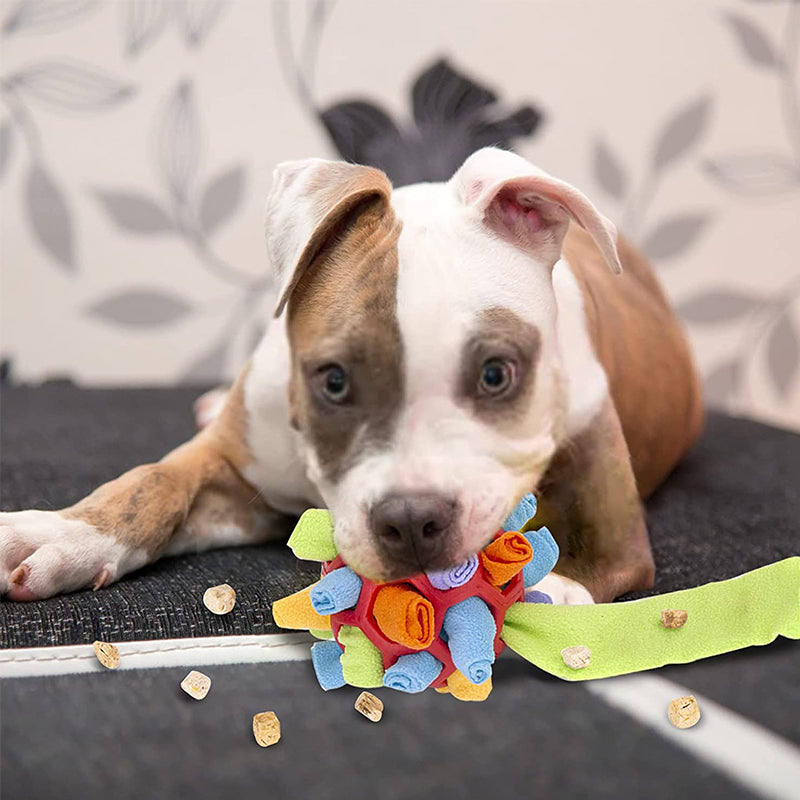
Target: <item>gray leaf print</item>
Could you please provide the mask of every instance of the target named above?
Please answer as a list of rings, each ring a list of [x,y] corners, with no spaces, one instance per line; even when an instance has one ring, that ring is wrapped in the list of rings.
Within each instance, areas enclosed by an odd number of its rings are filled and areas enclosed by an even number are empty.
[[[39,32],[54,31],[67,26],[97,5],[100,0],[19,0],[2,22],[2,35],[8,35],[22,31],[29,32]]]
[[[772,68],[780,65],[781,59],[768,37],[751,19],[733,13],[729,13],[724,16],[733,29],[740,47],[753,63],[763,67]]]
[[[221,0],[178,0],[175,11],[186,42],[190,47],[199,46],[215,24],[226,4]]]
[[[732,399],[738,390],[742,376],[742,364],[738,359],[723,361],[710,371],[703,381],[706,399],[712,404],[720,405]]]
[[[107,75],[93,66],[77,62],[68,61],[42,62],[10,76],[5,80],[12,88],[17,89],[29,97],[35,98],[54,109],[73,111],[95,111],[111,107],[129,98],[134,92],[134,88]]]
[[[175,295],[152,289],[130,289],[110,296],[88,308],[86,314],[124,327],[139,328],[159,327],[174,323],[185,317],[192,309],[183,299]]]
[[[787,310],[774,327],[769,337],[767,345],[767,364],[770,377],[775,388],[781,398],[787,400],[794,382],[797,377],[800,364],[800,349],[798,333]]]
[[[173,231],[175,227],[169,215],[153,200],[143,195],[130,191],[119,191],[97,190],[97,196],[115,223],[121,228],[134,233],[152,234]]]
[[[169,190],[179,202],[185,202],[195,178],[200,161],[201,149],[201,140],[200,127],[191,83],[183,81],[177,88],[167,104],[160,126],[158,144],[158,156],[162,175]]]
[[[689,104],[671,118],[658,137],[654,148],[653,165],[656,170],[661,169],[681,156],[697,142],[704,132],[708,123],[711,105],[711,98],[706,96],[698,99]]]
[[[70,271],[74,271],[74,237],[71,213],[61,190],[50,175],[40,163],[34,161],[29,170],[26,182],[26,199],[27,215],[36,238],[46,251],[55,258],[60,265]]]
[[[621,163],[606,143],[601,138],[595,141],[593,161],[595,176],[598,184],[612,197],[618,200],[622,200],[626,194],[628,182]]]
[[[135,56],[147,48],[158,36],[162,30],[168,18],[168,6],[161,0],[128,0],[119,6],[122,17],[126,56]]]
[[[651,259],[668,259],[680,254],[691,246],[710,222],[710,218],[707,214],[699,213],[688,213],[675,216],[659,224],[650,234],[646,236],[642,245],[643,250]]]
[[[716,323],[729,322],[735,320],[759,307],[761,303],[760,299],[752,295],[725,289],[712,289],[677,305],[676,310],[679,316],[687,322],[696,323]]]
[[[220,174],[210,182],[205,191],[201,200],[199,212],[200,223],[203,230],[210,235],[233,214],[239,205],[242,197],[244,185],[244,169],[240,166],[235,166]]]
[[[195,383],[202,384],[220,380],[225,372],[226,360],[229,343],[228,339],[224,336],[208,350],[204,352],[190,363],[179,378],[178,383],[189,384]]]
[[[4,122],[0,128],[0,180],[4,175],[10,160],[13,144],[13,130],[11,126],[8,122]]]
[[[788,157],[774,153],[752,153],[724,157],[707,161],[705,165],[706,172],[719,184],[734,193],[750,196],[773,196],[800,189],[800,171],[795,163]]]

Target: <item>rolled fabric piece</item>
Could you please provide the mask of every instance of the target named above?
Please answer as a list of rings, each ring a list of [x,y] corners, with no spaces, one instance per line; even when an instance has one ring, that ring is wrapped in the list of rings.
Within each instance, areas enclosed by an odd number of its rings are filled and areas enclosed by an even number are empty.
[[[518,532],[507,532],[483,549],[480,555],[481,561],[491,583],[496,586],[502,586],[523,569],[525,565],[531,560],[533,553],[532,547],[524,535]]]
[[[472,578],[477,570],[479,563],[477,555],[473,554],[468,560],[457,566],[446,570],[435,571],[426,573],[428,579],[433,587],[440,590],[447,590],[464,585]]]
[[[529,603],[533,603],[554,604],[551,596],[543,592],[533,589],[525,591],[524,598],[524,602]]]
[[[363,584],[361,578],[351,569],[345,566],[334,570],[326,575],[310,589],[310,599],[314,610],[321,615],[333,614],[353,607],[357,604]]]
[[[533,586],[543,579],[546,575],[550,573],[557,563],[559,555],[559,548],[552,535],[545,526],[535,531],[527,531],[524,535],[532,548],[532,558],[525,566],[523,570],[523,579],[525,587]]]
[[[443,630],[446,634],[448,645],[455,667],[463,673],[470,682],[477,685],[485,682],[491,675],[493,663],[495,659],[494,646],[496,627],[493,615],[485,602],[477,597],[470,597],[447,609],[443,623]]]
[[[421,652],[400,656],[397,660],[385,673],[383,677],[383,686],[408,693],[418,693],[424,691],[436,679],[443,669],[443,664],[428,652]]]
[[[317,584],[313,585],[293,594],[275,601],[272,606],[272,613],[275,623],[282,628],[326,630],[331,628],[330,616],[326,615],[321,615],[316,612],[311,602],[310,592]]]
[[[457,669],[448,678],[447,683],[447,687],[451,694],[456,698],[463,701],[484,701],[492,691],[492,679],[490,677],[480,685],[476,685],[471,682]]]
[[[287,543],[294,553],[296,557],[302,560],[323,561],[329,561],[335,559],[338,553],[334,540],[334,525],[330,512],[324,509],[308,509],[301,516]]]
[[[336,641],[321,641],[314,644],[311,649],[312,663],[319,683],[322,689],[326,691],[339,688],[346,684],[341,663],[342,649]]]
[[[435,617],[432,603],[412,588],[400,585],[384,585],[376,592],[373,608],[373,616],[381,632],[390,640],[416,650],[421,650],[431,646],[435,633]]]
[[[339,642],[344,648],[344,652],[341,657],[341,664],[345,681],[350,685],[362,688],[374,688],[382,686],[384,669],[382,654],[378,649],[359,628],[352,626],[343,626],[339,629],[338,636]]]
[[[535,496],[531,493],[527,493],[521,500],[502,525],[504,531],[521,531],[528,521],[536,515],[537,503]]]

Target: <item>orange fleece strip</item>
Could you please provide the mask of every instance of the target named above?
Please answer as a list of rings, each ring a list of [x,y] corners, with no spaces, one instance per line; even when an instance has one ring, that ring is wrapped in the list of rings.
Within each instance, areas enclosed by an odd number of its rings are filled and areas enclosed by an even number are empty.
[[[373,609],[373,615],[378,626],[385,636],[392,641],[420,651],[430,646],[435,635],[434,608],[430,601],[411,588],[397,585],[387,585],[380,588],[376,594]]]
[[[531,560],[533,553],[531,545],[522,533],[510,531],[504,534],[485,548],[480,555],[483,566],[491,583],[496,586],[501,586],[509,581]]]
[[[310,591],[317,584],[313,585],[293,594],[276,601],[272,604],[272,612],[275,623],[282,628],[297,629],[330,630],[331,626],[330,615],[319,615],[313,608],[310,598]]]
[[[477,685],[470,682],[460,671],[456,670],[449,677],[447,681],[447,687],[452,695],[458,699],[464,701],[484,701],[492,691],[492,680],[490,676],[484,683]]]

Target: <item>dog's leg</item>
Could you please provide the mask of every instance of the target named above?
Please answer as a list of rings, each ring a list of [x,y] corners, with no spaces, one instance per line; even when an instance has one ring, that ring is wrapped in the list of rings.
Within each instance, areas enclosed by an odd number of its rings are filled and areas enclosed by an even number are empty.
[[[555,602],[577,603],[590,601],[586,594],[587,590],[595,602],[607,602],[626,592],[651,588],[654,580],[654,567],[643,510],[620,422],[612,402],[608,399],[598,414],[585,429],[559,448],[538,489],[539,505],[535,522],[548,527],[558,542],[561,554],[553,576],[549,576],[541,590],[555,595]]]
[[[245,425],[242,402],[242,378],[231,392],[230,399],[217,419],[189,442],[177,448],[159,462],[138,467],[103,485],[77,504],[59,511],[27,511],[0,513],[0,593],[14,600],[34,600],[87,587],[99,588],[167,553],[197,551],[226,545],[260,541],[286,532],[257,493],[239,474],[249,459],[244,436]]]

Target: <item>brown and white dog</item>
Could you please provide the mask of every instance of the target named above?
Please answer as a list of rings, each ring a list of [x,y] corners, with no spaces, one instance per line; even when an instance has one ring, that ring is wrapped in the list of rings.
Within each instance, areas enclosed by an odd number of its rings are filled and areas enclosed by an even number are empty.
[[[337,547],[354,570],[381,581],[457,564],[485,545],[523,494],[534,489],[540,498],[537,520],[551,529],[562,551],[556,570],[541,588],[562,603],[609,601],[623,592],[650,587],[655,574],[641,501],[663,480],[699,434],[703,416],[701,390],[683,332],[648,264],[579,191],[509,152],[487,148],[472,155],[448,183],[421,184],[393,190],[385,174],[372,168],[321,160],[286,163],[277,169],[266,213],[267,246],[279,289],[276,318],[211,424],[159,462],[134,468],[66,510],[0,513],[0,592],[15,600],[32,600],[91,586],[97,589],[166,554],[261,541],[277,535],[276,516],[324,505],[335,515]]]

